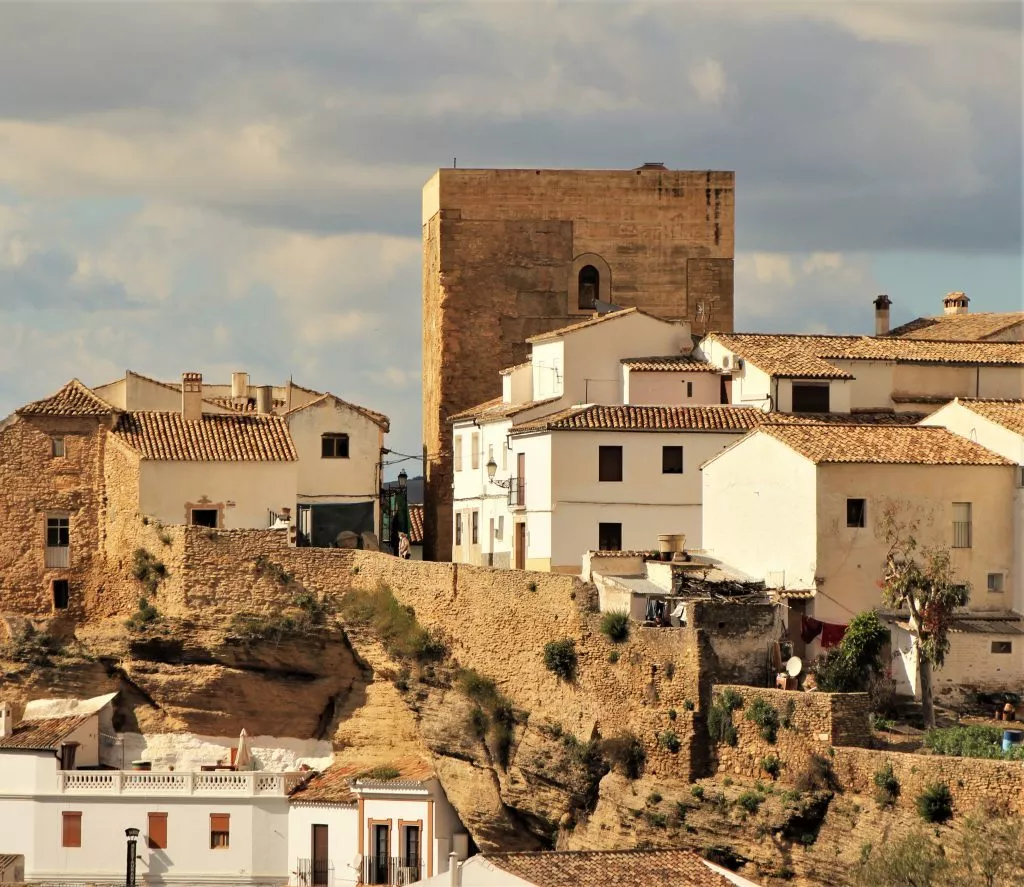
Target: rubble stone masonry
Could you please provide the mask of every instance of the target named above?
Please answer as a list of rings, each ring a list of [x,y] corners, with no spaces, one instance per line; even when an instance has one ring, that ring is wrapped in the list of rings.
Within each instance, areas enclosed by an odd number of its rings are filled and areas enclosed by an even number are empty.
[[[710,329],[733,330],[734,172],[668,170],[659,165],[632,170],[439,170],[423,189],[423,422],[427,458],[425,558],[449,561],[451,552],[451,434],[447,416],[502,394],[498,370],[523,361],[528,354],[527,338],[574,322],[590,312],[579,309],[576,289],[580,265],[592,263],[611,281],[601,280],[601,294],[622,307],[638,306],[660,317],[691,320],[695,334]]]

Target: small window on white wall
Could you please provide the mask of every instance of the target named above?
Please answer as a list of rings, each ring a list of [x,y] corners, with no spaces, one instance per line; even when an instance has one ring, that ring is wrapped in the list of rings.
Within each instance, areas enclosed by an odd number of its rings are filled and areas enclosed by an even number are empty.
[[[462,471],[462,439],[461,435],[455,435],[453,438],[453,467],[455,472]]]
[[[987,577],[987,588],[990,593],[1002,593],[1004,590],[1004,575],[1001,573],[989,573]]]
[[[495,539],[503,539],[504,523],[504,515],[499,515],[496,522],[495,527]]]

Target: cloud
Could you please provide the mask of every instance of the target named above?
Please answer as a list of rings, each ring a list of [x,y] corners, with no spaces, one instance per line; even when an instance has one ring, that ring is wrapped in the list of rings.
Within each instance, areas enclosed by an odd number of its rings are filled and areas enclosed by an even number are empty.
[[[724,69],[721,63],[714,59],[706,58],[690,67],[689,80],[700,102],[705,104],[716,105],[720,104],[725,96],[728,86]]]

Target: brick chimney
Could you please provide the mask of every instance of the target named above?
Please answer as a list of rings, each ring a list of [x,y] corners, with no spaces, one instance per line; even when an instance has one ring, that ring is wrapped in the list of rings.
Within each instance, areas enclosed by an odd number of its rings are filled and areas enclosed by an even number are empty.
[[[197,372],[184,372],[182,376],[182,417],[188,421],[196,421],[202,419],[202,374]]]
[[[891,301],[887,294],[880,294],[874,299],[875,313],[875,336],[883,336],[888,334],[890,329],[890,311]]]
[[[4,738],[9,737],[13,734],[14,726],[13,714],[11,705],[7,701],[0,703],[0,738]]]
[[[968,305],[969,299],[964,292],[949,292],[943,300],[944,312],[945,315],[950,315],[967,314],[969,311]]]

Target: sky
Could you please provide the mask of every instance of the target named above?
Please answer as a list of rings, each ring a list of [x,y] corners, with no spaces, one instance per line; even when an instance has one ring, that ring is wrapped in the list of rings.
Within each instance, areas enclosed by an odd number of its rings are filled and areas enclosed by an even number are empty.
[[[387,446],[413,454],[420,448],[421,187],[438,166],[629,168],[654,160],[679,169],[730,169],[736,172],[736,328],[746,330],[871,333],[875,294],[891,295],[893,324],[939,312],[946,291],[966,290],[973,310],[1022,310],[1022,14],[1019,2],[698,3],[201,3],[0,3],[0,393],[0,417],[76,377],[94,386],[134,371],[174,381],[187,369],[226,382],[232,370],[247,370],[255,383],[294,381],[382,411],[393,418]]]

